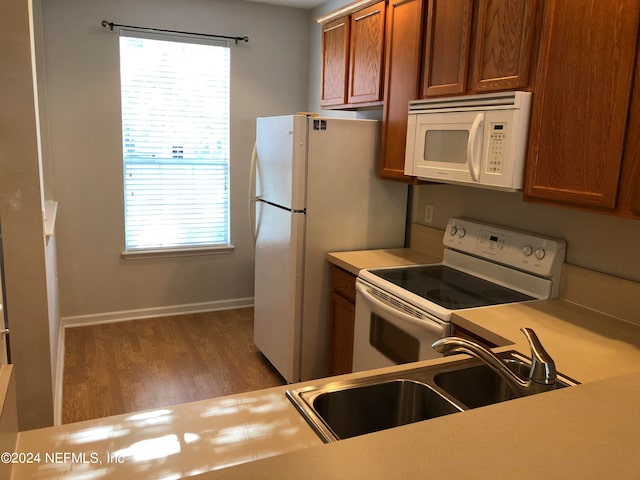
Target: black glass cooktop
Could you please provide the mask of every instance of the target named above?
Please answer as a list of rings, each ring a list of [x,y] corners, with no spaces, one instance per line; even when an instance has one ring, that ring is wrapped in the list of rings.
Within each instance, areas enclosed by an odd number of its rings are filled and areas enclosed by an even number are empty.
[[[534,299],[534,298],[516,291],[459,271],[443,265],[430,265],[426,266],[371,270],[372,273],[396,285],[445,308],[451,310],[509,303]]]

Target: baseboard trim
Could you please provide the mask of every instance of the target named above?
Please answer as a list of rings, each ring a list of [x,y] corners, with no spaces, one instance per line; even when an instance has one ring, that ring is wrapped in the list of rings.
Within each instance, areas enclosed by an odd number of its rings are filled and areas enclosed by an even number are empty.
[[[244,308],[253,306],[253,297],[243,298],[219,301],[197,303],[171,306],[146,308],[133,310],[119,311],[85,315],[61,317],[60,321],[62,329],[97,324],[134,320],[146,318],[215,311],[239,308]]]

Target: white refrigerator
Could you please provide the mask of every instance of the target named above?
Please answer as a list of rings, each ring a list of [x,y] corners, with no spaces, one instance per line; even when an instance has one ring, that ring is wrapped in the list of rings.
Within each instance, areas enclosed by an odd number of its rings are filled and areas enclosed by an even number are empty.
[[[404,242],[408,186],[395,182],[377,178],[377,153],[379,149],[379,121],[312,117],[302,115],[257,118],[256,147],[252,164],[252,180],[255,184],[255,255],[254,342],[267,359],[289,383],[328,376],[330,275],[326,256],[328,252],[379,248],[402,247]]]

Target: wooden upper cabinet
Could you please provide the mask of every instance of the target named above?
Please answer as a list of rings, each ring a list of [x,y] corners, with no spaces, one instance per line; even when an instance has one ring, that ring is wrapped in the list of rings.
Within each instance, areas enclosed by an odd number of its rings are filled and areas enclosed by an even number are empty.
[[[629,178],[631,183],[630,188],[629,208],[628,210],[632,215],[640,217],[640,156],[636,154],[635,161],[632,165],[633,169]]]
[[[384,36],[386,1],[380,1],[360,10],[324,24],[322,28],[322,71],[321,106],[333,108],[351,108],[361,106],[379,105],[382,99],[383,87]]]
[[[534,41],[537,0],[481,0],[478,5],[477,19],[473,43],[473,71],[470,89],[476,92],[516,89],[523,89],[529,86],[529,80]]]
[[[627,133],[625,141],[623,162],[618,200],[618,210],[621,215],[640,218],[640,42],[636,56],[636,63],[627,128]]]
[[[596,0],[548,0],[543,4],[545,8],[540,50],[533,99],[528,156],[525,179],[525,198],[530,201],[536,199],[556,203],[607,209],[615,209],[625,143],[638,36],[639,0],[619,0],[613,3]],[[637,132],[628,131],[628,135],[633,135],[637,144]]]
[[[452,95],[464,93],[467,89],[468,64],[472,24],[473,0],[428,0],[424,45],[423,77],[421,93],[423,97],[442,95]]]
[[[427,5],[421,97],[425,97],[506,90],[527,89],[531,86],[531,64],[537,44],[536,40],[539,0],[433,0],[429,0]]]
[[[385,1],[380,2],[351,15],[350,28],[350,47],[348,103],[376,102],[382,100],[384,40],[385,16]]]
[[[341,105],[346,103],[347,99],[348,65],[349,58],[350,20],[348,16],[323,25],[322,28],[322,67],[321,106],[326,106]]]
[[[381,177],[409,182],[414,181],[413,177],[404,176],[404,166],[408,111],[408,102],[417,98],[419,86],[419,71],[422,36],[423,0],[390,0],[387,7],[386,24],[385,80],[380,163],[379,173]]]

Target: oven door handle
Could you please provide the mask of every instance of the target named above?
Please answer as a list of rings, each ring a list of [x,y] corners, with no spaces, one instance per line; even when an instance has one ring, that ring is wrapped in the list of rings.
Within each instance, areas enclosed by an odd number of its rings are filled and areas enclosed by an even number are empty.
[[[356,291],[367,301],[375,306],[380,310],[386,313],[393,318],[401,320],[437,334],[442,338],[445,324],[432,317],[425,320],[421,320],[414,317],[390,306],[381,301],[371,294],[360,284],[356,283]]]

